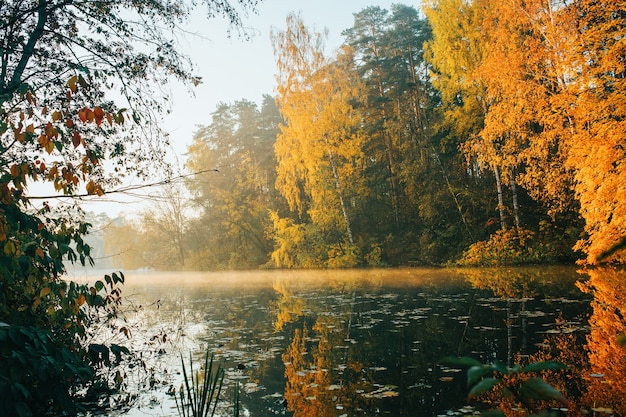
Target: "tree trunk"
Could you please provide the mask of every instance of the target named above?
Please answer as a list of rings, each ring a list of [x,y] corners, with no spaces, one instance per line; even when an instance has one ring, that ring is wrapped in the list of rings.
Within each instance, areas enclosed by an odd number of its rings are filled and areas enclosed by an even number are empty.
[[[505,214],[504,210],[503,195],[501,180],[499,168],[496,165],[494,168],[494,173],[496,182],[498,202],[498,207],[500,218],[501,228],[503,231],[506,230]]]
[[[510,185],[512,194],[513,206],[514,220],[516,229],[519,233],[520,228],[519,207],[518,201],[517,190],[515,175],[515,171],[512,166],[510,169],[511,180],[510,178]]]
[[[335,165],[332,152],[329,148],[328,151],[329,159],[333,176],[335,181],[335,185],[338,193],[342,214],[346,223],[346,230],[350,244],[354,246],[354,241],[349,218],[345,204],[341,188],[339,177]]]

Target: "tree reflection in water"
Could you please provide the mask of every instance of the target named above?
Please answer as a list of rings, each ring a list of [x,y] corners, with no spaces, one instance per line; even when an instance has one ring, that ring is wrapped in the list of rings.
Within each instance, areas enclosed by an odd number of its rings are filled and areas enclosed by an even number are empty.
[[[618,338],[626,333],[626,271],[622,269],[601,268],[585,271],[589,277],[588,281],[579,284],[582,290],[591,293],[594,298],[591,304],[593,310],[589,322],[591,330],[587,338],[587,348],[591,373],[587,376],[589,385],[586,395],[586,402],[589,407],[607,411],[611,409],[618,415],[626,416],[626,347],[618,343]]]

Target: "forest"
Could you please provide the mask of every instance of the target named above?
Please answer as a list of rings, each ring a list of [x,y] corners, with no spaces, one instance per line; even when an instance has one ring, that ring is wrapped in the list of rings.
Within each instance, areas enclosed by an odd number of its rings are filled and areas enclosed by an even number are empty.
[[[428,0],[421,9],[396,3],[389,11],[373,5],[354,14],[354,25],[342,32],[344,43],[330,55],[325,51],[326,34],[309,29],[301,15],[289,15],[285,28],[271,33],[276,62],[277,90],[258,104],[245,99],[217,106],[207,124],[196,131],[185,162],[189,177],[156,193],[154,204],[134,219],[119,219],[105,231],[106,253],[122,268],[189,269],[308,268],[401,265],[509,265],[555,263],[623,263],[626,237],[624,147],[626,141],[625,22],[623,2],[561,1]]]

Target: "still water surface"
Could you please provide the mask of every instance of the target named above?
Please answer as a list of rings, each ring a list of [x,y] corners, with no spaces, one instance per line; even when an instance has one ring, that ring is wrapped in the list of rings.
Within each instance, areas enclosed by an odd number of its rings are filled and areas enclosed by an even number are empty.
[[[145,390],[125,416],[178,416],[174,401],[167,391],[181,384],[180,354],[192,355],[198,363],[207,347],[227,369],[225,398],[231,400],[234,381],[240,381],[243,415],[258,417],[280,415],[332,417],[391,415],[428,416],[469,414],[464,371],[442,365],[440,360],[448,355],[471,356],[485,362],[523,363],[539,351],[554,351],[558,338],[569,337],[568,354],[585,356],[583,344],[591,332],[590,317],[594,314],[593,292],[581,292],[589,279],[572,268],[549,268],[484,270],[408,269],[323,271],[272,271],[208,273],[127,273],[123,290],[127,297],[125,325],[132,334],[131,342],[146,365],[128,369],[124,379],[129,390],[150,380],[151,389]],[[228,415],[227,403],[221,415]]]

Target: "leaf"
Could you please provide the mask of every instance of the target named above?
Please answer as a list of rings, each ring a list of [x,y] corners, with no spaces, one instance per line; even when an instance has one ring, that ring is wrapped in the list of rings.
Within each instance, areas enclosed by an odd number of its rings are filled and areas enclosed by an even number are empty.
[[[89,109],[83,108],[78,112],[78,116],[79,118],[83,123],[87,121],[87,110]]]
[[[543,361],[541,362],[533,363],[528,365],[522,368],[522,372],[535,372],[549,370],[563,370],[568,369],[567,365],[554,361]]]
[[[86,190],[89,195],[93,195],[96,194],[96,186],[93,180],[91,181],[89,181],[85,186]]]
[[[40,290],[40,292],[39,297],[43,298],[51,292],[51,289],[49,287],[45,287]],[[40,249],[39,247],[38,249]]]
[[[73,94],[76,90],[76,83],[78,79],[78,77],[79,76],[75,75],[71,77],[70,78],[66,84],[70,89],[72,92]]]
[[[509,372],[509,370],[506,365],[499,361],[495,361],[491,366],[492,369],[501,373],[506,376]]]
[[[77,148],[81,143],[81,136],[79,132],[78,131],[74,131],[72,137],[72,142],[74,146],[74,148]]]
[[[76,304],[79,306],[81,306],[85,303],[86,299],[86,298],[84,294],[79,294],[76,300]]]
[[[102,281],[98,280],[99,281],[96,281],[94,285],[95,285],[96,290],[99,291],[103,289],[104,287],[104,283]]]
[[[500,382],[500,379],[494,378],[485,378],[471,389],[468,395],[468,400],[488,391]]]
[[[484,376],[491,371],[490,367],[485,365],[481,365],[479,366],[472,366],[467,372],[467,382],[468,386],[473,386],[477,382]]]
[[[100,107],[95,107],[93,111],[94,116],[97,126],[100,126],[104,118],[105,112],[104,114],[104,110]]]
[[[541,378],[532,377],[523,383],[520,392],[523,398],[538,400],[556,400],[565,405],[568,403],[567,399],[556,389]]]

